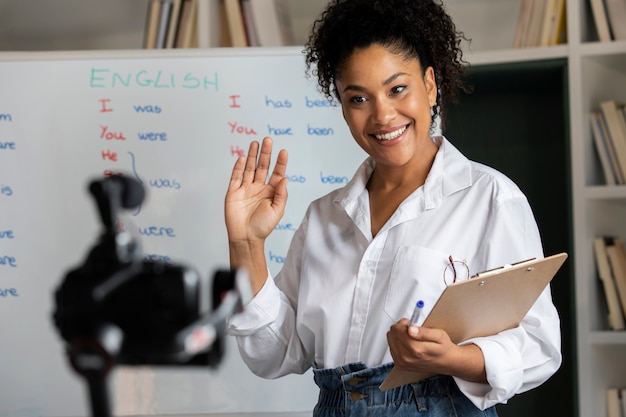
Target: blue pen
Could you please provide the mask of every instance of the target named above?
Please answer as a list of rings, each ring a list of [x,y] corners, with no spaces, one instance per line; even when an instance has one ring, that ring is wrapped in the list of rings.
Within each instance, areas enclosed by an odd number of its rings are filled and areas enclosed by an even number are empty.
[[[421,315],[424,306],[424,302],[422,300],[418,300],[416,304],[412,315],[410,321],[410,325],[417,325],[417,321],[418,321]]]

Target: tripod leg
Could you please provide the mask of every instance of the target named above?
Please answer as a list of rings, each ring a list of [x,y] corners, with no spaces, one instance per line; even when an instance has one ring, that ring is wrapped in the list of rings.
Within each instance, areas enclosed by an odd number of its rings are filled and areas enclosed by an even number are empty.
[[[113,325],[100,325],[96,330],[91,338],[74,340],[69,346],[68,353],[72,366],[77,373],[83,376],[88,385],[92,417],[112,417],[111,412],[108,387],[108,375],[114,364],[122,343],[123,336],[121,330]]]
[[[92,413],[92,417],[112,417],[109,395],[108,382],[106,377],[93,377],[87,378],[90,400],[90,404]]]

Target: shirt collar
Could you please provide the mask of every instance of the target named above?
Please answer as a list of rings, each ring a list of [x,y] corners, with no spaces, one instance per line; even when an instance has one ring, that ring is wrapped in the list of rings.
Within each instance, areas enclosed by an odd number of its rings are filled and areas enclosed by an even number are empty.
[[[442,135],[432,138],[439,146],[435,159],[424,185],[413,193],[423,193],[423,199],[417,199],[407,198],[407,200],[423,201],[423,210],[435,209],[445,197],[470,186],[472,182],[472,174],[470,161]],[[355,174],[348,184],[336,194],[334,202],[345,209],[359,198],[366,189],[366,186],[375,166],[375,161],[369,156],[357,170]]]
[[[455,147],[443,136],[432,138],[439,144],[439,148],[432,166],[424,185],[424,199],[425,209],[432,209],[438,206],[444,198],[471,185],[473,180],[470,161]]]

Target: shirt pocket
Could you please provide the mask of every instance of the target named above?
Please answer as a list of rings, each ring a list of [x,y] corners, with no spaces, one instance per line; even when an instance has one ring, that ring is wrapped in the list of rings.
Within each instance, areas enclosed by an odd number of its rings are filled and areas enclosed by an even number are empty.
[[[436,302],[446,286],[443,277],[444,270],[448,263],[448,254],[428,248],[417,246],[403,246],[396,252],[391,269],[384,308],[385,313],[392,319],[394,323],[403,318],[410,318],[416,303],[419,299],[425,302],[418,324],[422,323]]]

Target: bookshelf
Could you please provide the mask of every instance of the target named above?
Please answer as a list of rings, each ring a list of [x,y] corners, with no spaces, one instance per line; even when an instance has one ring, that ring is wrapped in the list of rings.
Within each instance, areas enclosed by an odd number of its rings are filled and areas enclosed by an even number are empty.
[[[566,411],[549,413],[543,407],[550,403],[574,404],[573,414],[583,417],[607,415],[605,391],[611,386],[626,386],[626,332],[609,331],[602,291],[597,276],[592,248],[593,238],[599,234],[626,236],[626,186],[605,186],[599,159],[594,148],[592,135],[587,116],[603,100],[614,99],[626,101],[626,41],[599,42],[589,0],[567,0],[567,44],[550,47],[513,49],[508,46],[513,38],[521,0],[447,0],[446,3],[459,28],[474,39],[468,58],[475,68],[494,69],[492,76],[513,66],[538,62],[561,62],[565,65],[563,81],[565,96],[563,101],[568,157],[567,162],[569,195],[568,210],[564,213],[572,224],[569,233],[571,257],[569,261],[571,282],[569,288],[558,287],[554,281],[555,302],[559,308],[560,290],[569,291],[572,296],[570,312],[559,310],[566,319],[571,315],[571,335],[564,331],[563,347],[564,355],[564,367],[572,366],[571,373],[575,385],[572,390],[555,388],[553,397],[547,399],[533,415],[569,415]],[[542,179],[552,185],[554,173],[546,172]],[[501,94],[505,96],[510,94],[506,86],[501,86]],[[545,185],[544,193],[552,195],[551,185]],[[542,100],[538,99],[536,114],[540,114]],[[528,193],[533,205],[532,193]],[[504,416],[508,409],[499,413]]]
[[[605,391],[611,386],[626,386],[626,332],[609,331],[602,291],[597,279],[593,254],[588,249],[594,236],[602,235],[626,236],[626,186],[604,186],[600,164],[594,150],[589,129],[582,119],[588,112],[597,108],[599,101],[611,99],[626,100],[626,41],[598,42],[598,36],[594,29],[592,10],[586,1],[579,1],[570,13],[572,21],[581,23],[570,29],[577,42],[572,45],[570,70],[571,96],[570,110],[572,117],[572,165],[580,167],[572,171],[574,236],[576,280],[577,354],[578,390],[580,415],[607,415]]]
[[[563,347],[565,356],[562,370],[545,386],[520,396],[518,415],[540,415],[547,403],[566,404],[571,408],[553,415],[606,416],[605,390],[611,386],[626,386],[626,332],[609,331],[593,255],[592,240],[598,234],[615,234],[626,238],[626,186],[605,186],[587,115],[602,99],[626,100],[626,41],[599,42],[589,0],[567,0],[567,44],[547,47],[512,48],[521,0],[444,0],[456,23],[473,41],[465,56],[473,66],[472,79],[478,88],[474,95],[478,101],[466,103],[468,111],[458,109],[458,126],[450,126],[449,136],[471,155],[497,167],[501,157],[488,141],[472,143],[474,136],[466,131],[467,140],[462,137],[464,114],[479,114],[480,98],[488,100],[485,112],[489,118],[497,107],[507,107],[516,88],[525,87],[531,100],[519,109],[529,116],[526,120],[533,128],[520,146],[540,146],[539,161],[529,158],[532,172],[518,175],[529,175],[529,182],[520,184],[540,213],[545,202],[557,201],[561,215],[556,220],[546,207],[547,226],[546,252],[556,252],[557,247],[570,252],[567,274],[554,283],[555,301],[564,321]],[[54,2],[0,0],[0,50],[72,50],[141,48],[148,1],[102,0],[58,0]],[[309,11],[297,8],[298,4],[311,5],[310,1],[292,0],[293,20],[301,32],[313,18]],[[493,117],[477,127],[479,131],[493,127]],[[516,412],[505,406],[499,413],[502,417]],[[524,411],[530,407],[536,407],[536,413]],[[519,108],[511,106],[511,114],[515,114]],[[541,140],[546,138],[553,139],[554,143]],[[562,237],[552,241],[552,235]]]

